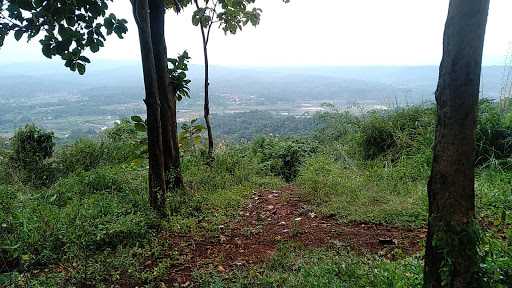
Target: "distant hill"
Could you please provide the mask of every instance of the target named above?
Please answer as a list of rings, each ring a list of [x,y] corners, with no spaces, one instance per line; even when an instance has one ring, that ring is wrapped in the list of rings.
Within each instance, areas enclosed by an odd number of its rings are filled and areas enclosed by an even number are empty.
[[[211,71],[211,91],[214,113],[241,112],[260,110],[288,115],[301,114],[319,109],[321,103],[328,102],[339,106],[354,105],[379,105],[390,106],[432,102],[438,73],[436,66],[406,67],[287,67],[269,68],[212,66]],[[135,62],[97,61],[90,65],[83,77],[69,71],[58,61],[52,63],[4,65],[0,67],[0,134],[9,133],[28,122],[35,122],[55,131],[62,136],[68,135],[73,129],[97,130],[110,125],[117,119],[131,115],[144,113],[142,72],[139,64]],[[179,104],[179,118],[186,119],[200,116],[202,100],[202,66],[192,64],[188,75],[192,82],[192,97]],[[505,68],[501,66],[491,66],[483,69],[482,82],[483,96],[490,98],[499,98]]]

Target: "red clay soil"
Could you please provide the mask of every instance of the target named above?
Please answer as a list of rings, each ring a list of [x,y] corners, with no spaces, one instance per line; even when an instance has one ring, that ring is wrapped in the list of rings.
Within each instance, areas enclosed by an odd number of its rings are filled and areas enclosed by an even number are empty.
[[[394,251],[399,250],[409,255],[417,253],[420,249],[420,243],[425,237],[426,229],[407,229],[384,225],[362,224],[340,224],[334,218],[319,217],[312,211],[298,198],[296,188],[290,185],[278,190],[262,190],[254,193],[251,200],[241,212],[239,219],[222,227],[220,236],[200,239],[195,239],[190,236],[172,237],[173,246],[178,247],[182,260],[182,265],[175,268],[169,280],[174,284],[185,286],[190,285],[192,270],[204,267],[214,267],[222,273],[238,266],[249,266],[262,263],[269,259],[275,252],[279,244],[289,240],[300,243],[307,247],[324,247],[335,246],[348,247],[354,251],[362,253],[375,253],[388,257],[392,257]]]

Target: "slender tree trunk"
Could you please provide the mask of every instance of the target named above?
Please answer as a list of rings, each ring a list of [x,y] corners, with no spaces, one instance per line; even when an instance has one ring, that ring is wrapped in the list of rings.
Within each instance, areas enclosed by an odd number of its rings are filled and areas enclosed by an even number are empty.
[[[210,120],[210,115],[209,92],[209,64],[207,47],[204,30],[201,26],[202,37],[205,44],[203,45],[204,61],[205,66],[204,71],[205,75],[204,76],[204,117],[207,130],[208,140],[208,157],[210,161],[213,160],[214,147],[213,134],[211,125]]]
[[[210,164],[213,159],[214,147],[213,134],[210,119],[209,91],[209,71],[208,48],[207,50],[208,42],[208,38],[204,28],[200,23],[199,27],[201,32],[203,46],[204,64],[205,68],[204,69],[204,117],[207,130],[208,138],[208,160]],[[193,0],[198,10],[200,8],[197,0]]]
[[[436,92],[437,112],[437,123],[431,175],[428,186],[429,206],[429,219],[425,258],[424,287],[454,287],[458,288],[481,287],[479,272],[479,257],[477,249],[479,240],[478,227],[475,216],[474,161],[475,139],[483,47],[489,4],[489,0],[451,0],[445,28],[443,58],[440,68],[438,87]]]
[[[145,97],[144,101],[147,108],[147,124],[149,163],[149,198],[151,207],[160,213],[165,215],[165,205],[166,185],[165,181],[161,122],[160,113],[160,104],[158,86],[158,82],[153,54],[153,48],[150,25],[150,13],[148,0],[132,0],[133,13],[138,27],[145,88]]]
[[[160,103],[161,107],[160,111],[162,127],[162,139],[163,147],[164,167],[166,175],[167,188],[172,189],[181,188],[183,185],[180,168],[180,160],[177,133],[176,100],[174,88],[169,86],[168,75],[167,50],[165,39],[165,7],[162,0],[149,0],[151,25],[150,25],[154,59],[158,84],[158,90]]]

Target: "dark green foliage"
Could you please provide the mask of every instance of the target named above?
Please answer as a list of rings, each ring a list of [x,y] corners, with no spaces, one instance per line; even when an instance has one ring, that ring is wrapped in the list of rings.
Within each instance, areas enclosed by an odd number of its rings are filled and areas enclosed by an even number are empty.
[[[500,103],[496,103],[490,100],[485,99],[480,101],[480,114],[478,126],[476,133],[477,141],[476,161],[477,165],[483,165],[489,163],[500,165],[506,167],[512,167],[512,163],[510,161],[512,157],[512,106],[509,102],[504,100]]]
[[[424,151],[430,148],[433,142],[433,134],[435,122],[435,114],[433,108],[429,107],[412,107],[395,110],[397,111],[375,112],[370,113],[362,122],[360,130],[361,134],[361,144],[364,160],[373,160],[381,156],[385,155],[395,160],[404,155],[418,154],[418,150]]]
[[[91,61],[82,54],[88,49],[94,53],[104,46],[105,36],[114,33],[121,39],[127,31],[127,21],[123,19],[117,19],[114,14],[106,15],[110,0],[93,1],[89,0],[69,1],[41,1],[9,0],[0,2],[0,48],[5,39],[10,33],[14,33],[14,37],[18,42],[25,34],[28,41],[37,37],[42,47],[42,52],[44,56],[51,58],[58,55],[65,61],[65,66],[84,75],[86,64]]]
[[[482,261],[481,265],[482,271],[482,277],[486,288],[503,287],[510,287],[512,280],[512,230],[510,227],[501,233],[497,233],[494,231],[487,231],[480,247],[480,252],[482,256]],[[498,226],[502,228],[507,226]]]
[[[296,178],[300,167],[307,157],[311,155],[318,150],[318,144],[312,139],[261,137],[252,142],[252,151],[263,165],[274,175],[282,177],[285,181],[290,182]]]
[[[17,199],[16,194],[11,191],[7,186],[0,185],[0,273],[4,273],[19,268],[20,264],[20,258],[16,251],[16,243],[9,241],[10,235],[16,231],[13,214]]]
[[[0,142],[2,143],[0,149],[0,185],[9,183],[11,176],[10,178],[9,157],[10,153],[7,149],[7,141],[3,142],[3,139],[0,138]]]
[[[317,119],[310,117],[302,117],[278,115],[274,113],[263,111],[252,111],[248,112],[244,112],[224,114],[215,114],[211,117],[214,119],[213,126],[215,134],[219,137],[237,142],[244,142],[251,141],[260,136],[270,135],[277,136],[294,136],[311,134],[317,127]]]
[[[190,90],[189,85],[191,80],[187,79],[188,64],[191,58],[186,50],[175,58],[168,58],[168,62],[171,64],[168,69],[169,81],[175,91],[177,101],[180,101],[184,98],[190,98]]]
[[[262,10],[254,7],[249,7],[257,1],[253,0],[248,0],[226,1],[227,0],[212,1],[206,0],[203,7],[200,7],[194,11],[192,18],[192,25],[197,26],[201,25],[204,29],[209,27],[214,23],[219,23],[219,27],[226,33],[235,34],[248,24],[255,26],[259,25]]]
[[[327,145],[334,142],[349,142],[354,139],[354,137],[357,133],[361,124],[361,118],[347,112],[342,112],[334,111],[332,112],[326,112],[315,114],[313,119],[309,120],[314,123],[315,130],[311,131],[307,130],[304,132],[309,133],[313,132],[315,138],[321,143]],[[326,105],[324,106],[328,107],[330,106]],[[353,139],[346,139],[351,138]]]
[[[178,134],[178,140],[180,148],[180,152],[183,154],[189,154],[204,150],[202,137],[207,128],[203,125],[199,123],[197,118],[192,120],[188,123],[182,123],[181,128]]]
[[[83,138],[85,139],[80,139],[70,145],[65,146],[56,153],[56,158],[59,166],[65,174],[74,172],[80,170],[89,171],[97,167],[101,162],[103,157],[104,149],[102,149],[101,144],[93,140]]]
[[[128,121],[124,120],[120,124],[116,124],[113,128],[107,130],[96,139],[91,139],[83,138],[76,141],[57,150],[55,157],[54,162],[61,176],[68,175],[77,171],[90,171],[102,165],[120,164],[130,162],[139,158],[138,152],[139,146],[137,142],[137,133],[134,128]]]
[[[2,192],[2,197],[10,196],[15,202],[9,206],[9,214],[12,219],[9,229],[11,233],[6,237],[1,238],[7,242],[5,247],[13,247],[10,252],[21,261],[21,267],[28,269],[38,266],[51,264],[63,259],[86,256],[97,251],[115,248],[120,245],[127,245],[131,243],[136,243],[138,239],[145,239],[152,228],[154,220],[143,193],[145,178],[145,173],[133,171],[127,172],[126,167],[117,167],[91,171],[60,180],[55,186],[50,189],[42,191],[30,191],[11,189]]]
[[[47,132],[33,125],[28,125],[23,128],[17,130],[14,136],[11,140],[12,152],[9,161],[15,180],[19,180],[23,183],[38,186],[48,185],[52,182],[54,177],[51,164],[47,161],[53,154],[55,144],[54,140],[54,136],[52,132]]]
[[[361,130],[362,134],[362,144],[363,156],[365,160],[372,160],[396,147],[397,144],[395,140],[391,123],[388,122],[379,115],[373,113],[369,118],[363,125]]]

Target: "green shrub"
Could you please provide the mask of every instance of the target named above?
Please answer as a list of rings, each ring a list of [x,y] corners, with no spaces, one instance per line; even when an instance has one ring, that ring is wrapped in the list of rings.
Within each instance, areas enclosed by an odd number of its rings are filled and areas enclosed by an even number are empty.
[[[511,159],[512,157],[512,111],[511,107],[502,107],[501,103],[496,103],[487,99],[483,99],[480,103],[479,123],[476,133],[477,142],[476,157],[476,161],[477,165],[483,165],[487,163],[494,162],[512,167]]]
[[[395,160],[403,156],[420,154],[430,150],[433,141],[435,118],[435,110],[431,107],[408,107],[392,111],[380,112],[372,112],[363,118],[360,129],[361,137],[360,141],[364,160],[373,160],[381,156],[386,156],[391,159]]]
[[[32,191],[21,189],[17,191],[11,189],[7,192],[2,191],[2,197],[13,194],[18,200],[9,213],[12,217],[12,232],[7,239],[9,245],[14,246],[12,253],[20,259],[24,268],[29,270],[35,267],[48,265],[64,260],[71,260],[75,257],[84,257],[106,249],[114,249],[119,246],[136,245],[138,241],[146,239],[154,229],[156,222],[148,203],[145,191],[146,176],[142,171],[132,170],[126,170],[126,167],[106,167],[85,172],[62,179],[49,189]]]
[[[9,161],[9,154],[10,154],[7,150],[0,148],[0,185],[5,184],[9,184],[11,181],[11,175],[10,173],[11,169]]]
[[[54,172],[50,164],[47,160],[52,157],[55,145],[53,132],[47,132],[33,125],[27,125],[23,128],[17,130],[14,136],[11,140],[12,152],[11,156],[9,160],[14,171],[15,178],[23,183],[35,186],[44,186],[50,184],[53,180],[54,176]]]
[[[372,113],[363,123],[361,129],[361,143],[363,154],[363,158],[366,160],[373,160],[394,148],[397,146],[393,131],[392,123],[388,122],[386,118],[376,113]]]
[[[309,139],[291,138],[271,138],[259,137],[252,144],[252,151],[263,165],[274,175],[282,177],[285,181],[290,182],[296,178],[300,167],[304,160],[318,150],[318,146],[317,142]]]
[[[62,176],[68,175],[78,171],[90,171],[102,165],[109,165],[126,163],[131,162],[138,158],[136,140],[136,136],[129,125],[125,122],[121,122],[112,128],[105,131],[96,139],[80,139],[69,145],[60,148],[56,153],[55,162],[60,171]]]
[[[64,147],[56,152],[56,161],[63,173],[68,174],[78,171],[89,171],[98,167],[102,160],[105,152],[101,144],[97,141],[90,139],[83,138],[78,140],[72,144]]]
[[[314,118],[318,127],[313,135],[316,140],[323,145],[328,145],[334,142],[342,142],[346,144],[353,142],[354,136],[358,133],[361,123],[361,118],[348,112],[324,112],[322,113],[315,114]]]

